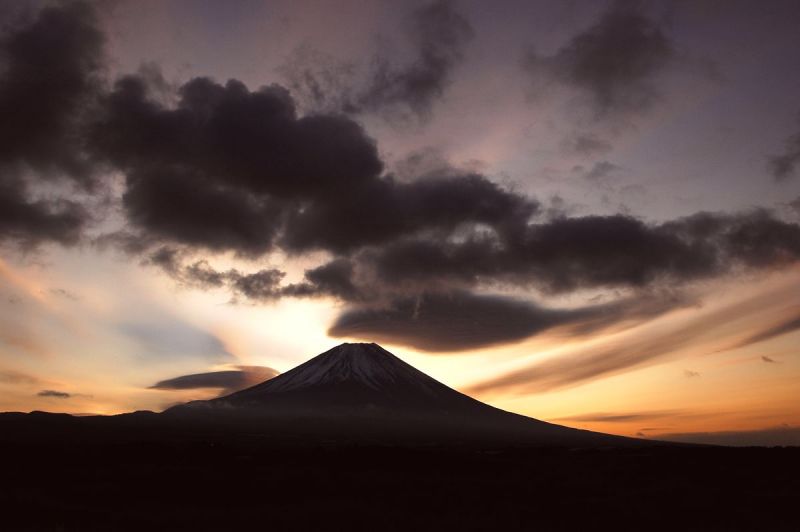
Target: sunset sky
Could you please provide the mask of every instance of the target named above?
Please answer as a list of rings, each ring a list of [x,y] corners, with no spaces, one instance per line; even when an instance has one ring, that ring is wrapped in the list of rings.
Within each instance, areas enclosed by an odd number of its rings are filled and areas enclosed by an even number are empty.
[[[800,424],[800,9],[796,0],[633,2],[567,1],[184,1],[0,2],[0,410],[114,414],[214,396],[260,382],[344,341],[376,342],[441,382],[500,408],[568,426],[641,437],[746,443],[797,441]]]

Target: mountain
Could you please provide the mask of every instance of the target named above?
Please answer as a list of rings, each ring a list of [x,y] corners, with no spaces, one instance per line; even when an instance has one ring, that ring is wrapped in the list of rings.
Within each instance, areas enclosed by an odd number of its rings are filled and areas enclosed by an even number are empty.
[[[279,408],[313,412],[342,410],[355,411],[378,410],[400,412],[420,411],[446,413],[471,410],[483,404],[448,387],[423,373],[374,343],[344,343],[272,379],[244,390],[210,401],[215,406]]]
[[[226,423],[245,422],[255,426],[268,426],[279,432],[325,433],[356,438],[362,436],[384,439],[422,439],[426,441],[459,440],[501,440],[505,443],[560,445],[636,445],[636,440],[564,427],[497,409],[452,389],[423,373],[374,343],[344,343],[315,357],[285,373],[252,387],[221,397],[205,401],[195,401],[169,408],[164,415],[210,423]]]

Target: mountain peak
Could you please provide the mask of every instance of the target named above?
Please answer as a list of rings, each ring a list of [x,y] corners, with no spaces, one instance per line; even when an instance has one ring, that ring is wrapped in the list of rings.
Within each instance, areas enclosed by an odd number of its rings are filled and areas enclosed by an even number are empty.
[[[444,412],[471,411],[478,407],[489,407],[446,386],[413,367],[375,343],[343,343],[276,377],[244,390],[208,401],[196,401],[170,410],[183,410],[187,406],[194,410],[201,407],[246,409],[250,411],[288,415],[291,411],[295,414],[317,414],[328,411],[351,412],[416,412],[426,415],[434,411]]]
[[[342,343],[277,377],[248,389],[238,392],[219,400],[232,401],[251,400],[268,396],[293,392],[312,392],[324,389],[335,389],[339,392],[352,391],[356,388],[386,396],[402,388],[407,392],[411,391],[428,396],[434,395],[443,388],[455,393],[445,386],[417,370],[377,344],[373,343]]]

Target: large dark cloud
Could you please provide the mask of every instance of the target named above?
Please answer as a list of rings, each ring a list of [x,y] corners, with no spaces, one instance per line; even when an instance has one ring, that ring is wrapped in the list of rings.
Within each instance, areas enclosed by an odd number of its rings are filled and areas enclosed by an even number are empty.
[[[307,108],[316,112],[338,111],[350,114],[375,113],[394,119],[406,120],[412,118],[423,120],[429,117],[436,102],[441,99],[451,82],[454,69],[463,61],[465,48],[475,34],[467,19],[456,10],[451,1],[439,0],[422,6],[412,12],[406,24],[410,51],[405,61],[388,57],[385,53],[375,53],[365,75],[360,76],[355,65],[339,62],[322,52],[305,47],[298,50],[282,68],[289,86]]]
[[[231,80],[223,85],[206,78],[196,78],[179,87],[179,100],[174,108],[165,106],[153,98],[146,79],[141,76],[128,76],[118,81],[108,100],[107,116],[98,124],[94,141],[101,154],[125,170],[146,168],[150,165],[161,167],[177,166],[202,172],[209,179],[222,180],[253,193],[292,199],[311,199],[322,196],[343,194],[348,188],[372,179],[381,172],[382,166],[374,143],[357,123],[347,118],[335,115],[298,116],[292,99],[287,90],[275,84],[251,91],[239,81]]]
[[[678,284],[722,274],[741,268],[776,268],[800,259],[800,226],[779,219],[764,210],[739,214],[702,213],[660,224],[652,224],[624,215],[561,218],[544,223],[526,225],[505,233],[512,236],[504,241],[489,234],[475,235],[460,241],[442,241],[431,239],[410,239],[396,241],[366,255],[380,280],[387,283],[457,283],[472,285],[502,281],[522,286],[535,285],[550,292],[563,292],[583,288],[614,287],[643,287],[655,284]]]
[[[262,366],[237,366],[236,370],[227,370],[185,375],[164,380],[158,382],[149,388],[164,390],[184,390],[214,388],[221,389],[223,394],[231,393],[262,382],[277,376],[279,372],[271,368]]]
[[[20,25],[10,27],[0,38],[0,179],[0,239],[13,239],[30,245],[49,240],[71,245],[77,241],[83,228],[91,219],[89,213],[76,202],[63,197],[65,193],[45,195],[37,192],[35,180],[61,181],[62,188],[77,186],[91,189],[93,173],[88,159],[82,130],[88,114],[95,104],[101,87],[103,64],[103,34],[97,29],[93,11],[89,5],[79,2],[71,2],[43,9],[32,19]]]
[[[432,352],[468,350],[521,340],[550,329],[559,328],[561,337],[580,336],[649,319],[680,306],[686,302],[670,297],[644,297],[605,304],[569,309],[546,308],[515,298],[492,295],[477,295],[466,292],[431,292],[412,297],[401,297],[380,306],[350,309],[342,314],[327,332],[333,337],[352,337],[405,345]]]
[[[307,271],[303,281],[286,284],[282,272],[270,268],[248,274],[237,270],[217,271],[201,260],[184,266],[170,254],[162,260],[164,269],[185,284],[211,288],[226,286],[236,295],[259,302],[286,297],[332,296],[351,305],[329,331],[334,335],[377,339],[437,351],[457,350],[519,340],[558,325],[570,324],[574,334],[587,334],[634,320],[639,322],[688,303],[677,294],[684,284],[739,271],[781,268],[800,259],[800,228],[762,210],[736,214],[705,213],[654,225],[625,215],[557,218],[540,224],[528,222],[535,208],[499,194],[470,195],[491,200],[465,219],[486,221],[457,230],[458,210],[419,217],[417,224],[432,223],[430,230],[420,231],[381,228],[383,239],[374,239],[354,252]],[[638,294],[636,298],[565,313],[499,297],[469,295],[470,290],[491,288],[498,285],[523,289],[534,287],[553,294],[585,289],[623,289]],[[590,371],[606,372],[629,362],[611,357]],[[330,235],[340,234],[336,227],[325,230],[321,221],[317,247],[324,249]],[[333,239],[328,251],[345,252],[350,248]],[[483,315],[483,327],[465,327],[467,322]],[[515,208],[494,208],[494,202],[504,198]],[[647,353],[659,356],[661,346],[647,347]],[[656,298],[646,294],[652,289],[667,290]],[[418,201],[417,208],[424,211],[426,201]],[[414,208],[409,208],[409,220],[414,222]]]
[[[574,318],[572,312],[540,308],[524,301],[501,297],[476,295],[462,292],[449,293],[426,293],[415,297],[395,300],[388,308],[371,308],[352,310],[341,315],[327,333],[335,337],[371,338],[376,341],[407,345],[427,351],[453,351],[483,347],[494,344],[520,340]]]
[[[374,143],[358,124],[344,117],[332,115],[299,117],[287,91],[275,85],[252,92],[236,80],[223,85],[201,77],[181,86],[177,106],[170,109],[151,97],[146,78],[131,75],[119,81],[108,99],[107,113],[94,129],[93,140],[97,151],[105,160],[126,171],[127,190],[122,199],[132,224],[149,234],[172,241],[219,251],[230,250],[249,255],[261,254],[269,250],[283,217],[290,211],[303,211],[305,203],[326,198],[329,202],[378,179],[382,166]]]
[[[276,245],[295,253],[316,250],[345,252],[369,245],[379,245],[403,236],[428,231],[451,232],[464,223],[483,223],[502,229],[522,226],[537,209],[537,202],[506,190],[480,175],[450,171],[405,183],[383,174],[375,144],[355,121],[336,115],[297,116],[290,94],[280,87],[270,86],[252,92],[235,80],[222,85],[200,77],[180,87],[178,104],[172,109],[151,98],[145,78],[131,75],[119,81],[108,99],[107,112],[94,130],[94,145],[102,158],[125,171],[127,187],[122,199],[129,221],[148,239],[253,256],[261,255]]]
[[[580,90],[598,119],[620,114],[636,113],[649,109],[660,97],[657,80],[658,75],[668,66],[675,56],[674,48],[670,40],[658,24],[649,18],[632,2],[617,2],[593,25],[575,36],[553,55],[545,56],[532,52],[526,57],[525,65],[539,90],[551,83],[559,83]]]

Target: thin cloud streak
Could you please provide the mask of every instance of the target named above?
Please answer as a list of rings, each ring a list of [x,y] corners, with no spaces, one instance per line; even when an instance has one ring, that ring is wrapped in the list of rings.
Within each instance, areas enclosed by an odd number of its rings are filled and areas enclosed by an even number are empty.
[[[794,311],[792,316],[764,329],[759,330],[737,343],[728,349],[735,349],[759,343],[800,330],[800,317]]]
[[[642,421],[676,417],[685,413],[685,411],[679,410],[666,410],[662,411],[633,412],[617,413],[607,413],[599,412],[556,418],[552,421],[592,422],[597,422],[612,423],[617,422],[622,423],[634,421]],[[651,429],[641,429],[644,430],[653,430]]]

